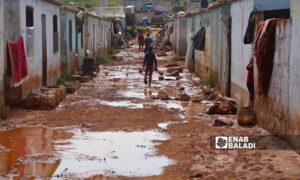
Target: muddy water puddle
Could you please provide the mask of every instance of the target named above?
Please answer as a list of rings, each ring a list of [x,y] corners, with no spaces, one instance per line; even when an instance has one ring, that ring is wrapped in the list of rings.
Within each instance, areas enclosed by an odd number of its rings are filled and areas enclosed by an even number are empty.
[[[158,155],[155,150],[155,146],[160,142],[168,140],[168,136],[160,131],[155,130],[139,132],[126,132],[122,131],[110,132],[91,132],[78,129],[51,129],[39,127],[34,127],[30,128],[21,128],[0,132],[0,143],[5,149],[5,151],[0,151],[0,174],[7,178],[15,177],[30,178],[58,177],[67,178],[77,177],[84,178],[100,175],[109,176],[126,176],[130,177],[137,176],[141,177],[161,175],[165,167],[174,163],[173,161],[164,156]]]

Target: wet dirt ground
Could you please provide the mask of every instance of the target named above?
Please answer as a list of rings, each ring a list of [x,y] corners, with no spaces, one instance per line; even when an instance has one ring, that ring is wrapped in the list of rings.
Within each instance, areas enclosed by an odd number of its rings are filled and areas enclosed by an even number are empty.
[[[258,127],[240,127],[236,121],[236,116],[230,115],[226,116],[210,115],[203,114],[210,102],[182,102],[175,99],[179,86],[185,88],[185,92],[191,96],[198,95],[201,91],[200,81],[197,77],[185,70],[181,73],[182,79],[177,81],[173,78],[158,82],[158,72],[154,73],[152,87],[148,89],[143,83],[143,74],[139,73],[143,54],[133,46],[133,48],[121,51],[119,55],[123,60],[112,61],[109,65],[101,66],[100,73],[92,81],[82,84],[80,89],[73,95],[68,95],[66,100],[53,111],[39,111],[19,109],[12,109],[9,118],[0,121],[0,179],[18,178],[87,179],[268,179],[298,179],[300,175],[300,157],[294,150],[212,150],[210,146],[210,137],[216,135],[269,135],[266,131]],[[169,64],[173,57],[171,53],[167,56],[158,58],[159,71],[166,72],[165,65]],[[172,100],[165,101],[153,99],[161,88],[165,88]],[[211,124],[216,118],[235,123],[230,127],[215,127]],[[266,146],[270,145],[274,142],[266,142]],[[278,143],[284,143],[278,139]]]

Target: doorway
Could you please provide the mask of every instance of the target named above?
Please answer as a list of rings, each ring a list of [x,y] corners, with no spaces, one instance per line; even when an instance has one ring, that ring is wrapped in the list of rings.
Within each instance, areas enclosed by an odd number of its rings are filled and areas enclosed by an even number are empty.
[[[47,42],[46,44],[47,39],[45,38],[47,38],[46,33],[46,15],[42,14],[42,82],[43,86],[47,86]]]

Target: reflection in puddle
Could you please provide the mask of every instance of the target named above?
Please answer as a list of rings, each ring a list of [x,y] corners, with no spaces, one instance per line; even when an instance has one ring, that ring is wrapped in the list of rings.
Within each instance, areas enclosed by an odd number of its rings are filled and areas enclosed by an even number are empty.
[[[0,133],[0,144],[11,151],[0,153],[0,175],[8,175],[5,177],[19,176],[27,178],[30,177],[57,177],[72,178],[77,177],[84,178],[102,174],[103,175],[134,176],[153,176],[162,174],[164,167],[174,163],[173,161],[164,156],[157,155],[155,151],[155,142],[164,141],[168,139],[167,135],[158,131],[132,132],[92,132],[77,130],[66,131],[59,129],[33,128],[20,128]]]
[[[131,98],[144,99],[147,97],[144,97],[148,95],[144,93],[146,92],[141,92],[143,91],[140,92],[130,91],[126,91],[121,94],[123,97]]]
[[[108,106],[117,107],[126,107],[132,109],[140,109],[145,108],[145,105],[141,103],[133,103],[130,101],[108,101],[97,99],[86,99],[88,100],[84,100],[73,103],[71,103],[71,106],[76,105],[94,105],[99,104]]]
[[[144,99],[149,98],[152,96],[157,96],[157,93],[154,93],[150,90],[145,89],[144,91],[135,91],[131,90],[129,91],[125,91],[121,93],[121,96],[128,98]]]
[[[182,105],[180,101],[162,101],[156,100],[154,104],[167,109],[172,109],[176,110],[183,111],[185,110]]]
[[[132,109],[141,109],[145,107],[145,105],[144,104],[134,103],[133,103],[129,101],[106,101],[100,100],[99,102],[100,104],[114,107],[126,107]]]
[[[68,145],[61,145],[57,146],[58,150],[62,153],[62,162],[54,174],[62,174],[64,169],[68,168],[68,174],[76,174],[80,176],[83,176],[87,174],[108,173],[124,176],[146,176],[159,175],[163,172],[163,167],[173,163],[169,159],[163,156],[155,156],[154,145],[152,141],[156,140],[161,141],[167,140],[166,135],[155,131],[137,132],[100,132],[102,133],[94,132],[87,132],[83,133],[79,131],[71,131],[75,134],[72,139],[62,142]]]

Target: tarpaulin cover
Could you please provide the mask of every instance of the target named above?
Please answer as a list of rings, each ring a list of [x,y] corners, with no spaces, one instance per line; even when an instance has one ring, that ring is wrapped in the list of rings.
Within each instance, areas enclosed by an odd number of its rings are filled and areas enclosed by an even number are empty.
[[[192,40],[194,41],[194,49],[201,50],[199,51],[204,51],[205,45],[205,41],[206,27],[204,26],[202,26],[198,33],[195,36]]]
[[[258,91],[260,95],[264,95],[267,96],[269,88],[273,70],[273,66],[275,47],[276,39],[275,41],[276,35],[276,26],[278,19],[270,19],[268,20],[260,23],[257,28],[256,35],[254,51],[254,54],[256,59],[258,71]]]
[[[27,64],[27,60],[25,50],[24,42],[23,37],[20,37],[16,40],[18,41],[7,41],[8,49],[9,61],[11,74],[12,80],[12,84],[15,88],[16,87],[22,84],[23,80],[27,77],[28,73]]]
[[[251,44],[253,41],[254,34],[255,28],[255,11],[252,11],[250,14],[249,18],[246,32],[244,38],[244,44]]]
[[[86,12],[82,11],[78,11],[80,12],[77,12],[75,16],[76,20],[76,24],[78,28],[78,32],[81,33],[83,28],[84,23],[86,16]]]

